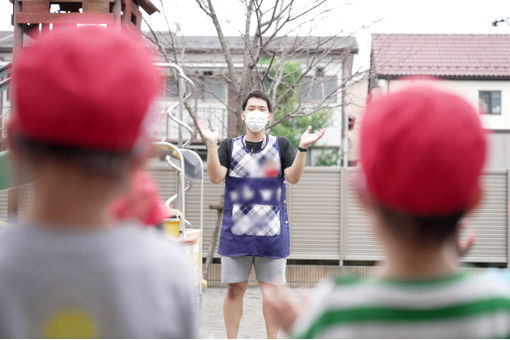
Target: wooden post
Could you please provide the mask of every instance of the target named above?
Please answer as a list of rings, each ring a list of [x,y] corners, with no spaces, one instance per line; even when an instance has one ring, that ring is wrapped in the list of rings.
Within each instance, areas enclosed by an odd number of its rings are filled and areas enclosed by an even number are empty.
[[[204,270],[203,275],[203,279],[207,280],[210,266],[211,265],[215,250],[219,232],[221,227],[223,213],[224,205],[224,195],[220,195],[220,204],[216,205],[210,205],[209,208],[217,210],[217,220],[210,242],[208,251]]]
[[[17,52],[22,48],[23,44],[23,30],[20,24],[18,24],[18,16],[21,11],[21,4],[20,0],[14,0],[13,7],[13,24],[14,28],[13,39],[13,60],[14,60]]]
[[[23,46],[23,30],[22,26],[18,22],[18,16],[22,9],[20,0],[14,0],[13,5],[13,24],[14,28],[13,39],[13,60],[15,60],[17,54]],[[17,188],[13,188],[8,190],[8,219],[12,218],[17,217],[18,211],[18,197],[19,197]]]
[[[115,23],[116,27],[120,29],[121,27],[121,21],[122,9],[122,5],[121,0],[115,0],[113,11],[115,18]]]
[[[124,2],[124,20],[126,23],[130,23],[131,22],[132,8],[132,0],[123,0]]]

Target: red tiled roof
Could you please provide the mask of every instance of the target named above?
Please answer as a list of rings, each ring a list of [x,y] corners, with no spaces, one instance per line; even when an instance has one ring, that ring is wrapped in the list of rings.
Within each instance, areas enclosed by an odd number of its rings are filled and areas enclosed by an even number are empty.
[[[414,75],[425,75],[450,78],[510,78],[510,34],[372,34],[372,67],[378,77],[385,78]]]

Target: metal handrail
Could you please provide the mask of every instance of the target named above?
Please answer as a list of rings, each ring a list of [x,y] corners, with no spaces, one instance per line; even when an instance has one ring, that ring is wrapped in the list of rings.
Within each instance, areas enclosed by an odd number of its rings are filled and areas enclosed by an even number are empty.
[[[10,70],[12,67],[12,63],[7,63],[0,66],[0,78],[3,77],[10,72]]]
[[[182,68],[182,67],[177,64],[173,63],[157,63],[154,65],[161,67],[173,68],[173,69],[177,70],[179,76],[185,80],[190,86],[191,88],[188,94],[184,95],[184,99],[188,99],[192,94],[193,90],[195,86],[194,82],[185,74],[183,69]],[[185,89],[188,90],[188,88]]]
[[[189,132],[189,138],[184,142],[182,146],[184,147],[188,146],[191,142],[193,137],[194,131],[191,127],[184,122],[177,118],[172,111],[175,107],[176,106],[180,103],[176,103],[177,105],[172,105],[172,107],[167,110],[167,113],[170,118],[171,119],[182,126],[185,129]]]
[[[6,90],[8,85],[9,85],[11,79],[9,76],[8,78],[1,80],[0,81],[0,92]]]
[[[180,167],[174,164],[169,155],[166,156],[165,159],[168,164],[177,171],[178,180],[179,200],[179,207],[178,207],[181,212],[180,231],[183,232],[185,227],[184,222],[186,215],[185,185],[185,168],[184,159],[182,154],[178,147],[170,143],[166,142],[155,142],[154,144],[166,147],[176,153],[180,164]]]
[[[9,84],[11,79],[10,74],[11,69],[12,67],[12,63],[8,63],[0,66],[0,92],[6,90],[6,89]],[[1,79],[4,78],[5,76],[5,79]]]
[[[202,160],[198,154],[194,151],[187,149],[186,152],[193,155],[198,161],[199,159],[201,177],[200,180],[200,229],[203,230],[203,220],[204,210],[203,212],[204,204],[204,165]],[[191,185],[193,183],[190,183],[190,187]]]
[[[195,88],[195,84],[184,72],[181,66],[174,63],[156,63],[155,65],[159,67],[171,68],[177,71],[178,78],[182,78],[185,82],[185,90],[184,94],[179,96],[179,101],[173,104],[166,110],[167,112],[168,118],[176,122],[180,127],[185,129],[189,132],[190,136],[182,146],[184,147],[190,144],[193,138],[194,130],[183,121],[174,114],[174,110],[178,107],[184,105],[184,102],[188,100],[192,95]],[[167,120],[166,135],[165,137],[168,141],[168,122]],[[179,137],[181,137],[181,129],[179,132]],[[181,139],[179,138],[179,145],[181,145]],[[177,83],[180,88],[180,81]]]

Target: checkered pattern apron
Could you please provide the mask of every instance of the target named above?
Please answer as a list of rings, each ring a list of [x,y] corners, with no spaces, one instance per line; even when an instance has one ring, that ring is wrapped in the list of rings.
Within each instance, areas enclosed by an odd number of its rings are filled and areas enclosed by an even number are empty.
[[[220,241],[218,253],[225,256],[262,256],[276,258],[288,257],[290,251],[288,217],[287,215],[285,182],[281,165],[278,137],[267,135],[260,151],[252,152],[246,147],[244,136],[237,137],[232,140],[232,150],[229,169],[225,181],[225,200]]]

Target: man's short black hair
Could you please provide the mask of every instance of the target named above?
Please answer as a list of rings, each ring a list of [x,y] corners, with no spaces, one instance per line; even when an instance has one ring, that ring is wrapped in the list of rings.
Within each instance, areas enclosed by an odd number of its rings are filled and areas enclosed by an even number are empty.
[[[264,92],[260,90],[251,90],[245,97],[243,101],[243,111],[246,110],[247,103],[250,98],[257,98],[265,100],[267,104],[268,110],[268,112],[272,113],[273,111],[273,107],[272,102],[268,95]]]
[[[393,237],[398,238],[412,245],[429,244],[441,244],[455,235],[460,220],[464,214],[464,211],[457,212],[445,215],[422,216],[418,216],[389,209],[379,204],[376,204],[376,209],[384,221],[384,226],[392,233]]]
[[[43,161],[53,161],[62,163],[76,168],[82,170],[85,175],[98,176],[112,179],[120,175],[134,159],[132,151],[109,151],[94,149],[89,149],[50,143],[40,141],[15,134],[13,140],[22,157],[26,159],[34,166]]]

